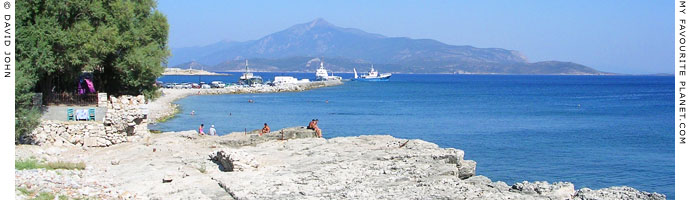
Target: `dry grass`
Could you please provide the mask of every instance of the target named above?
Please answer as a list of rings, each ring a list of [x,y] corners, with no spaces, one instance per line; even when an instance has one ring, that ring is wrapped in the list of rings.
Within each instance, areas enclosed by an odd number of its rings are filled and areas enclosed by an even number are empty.
[[[40,169],[40,168],[44,169],[53,170],[57,169],[74,170],[81,170],[85,169],[85,163],[81,162],[77,163],[59,161],[57,162],[53,162],[43,163],[38,161],[34,159],[30,159],[26,160],[15,160],[15,169],[19,170],[34,169]]]
[[[35,200],[52,200],[56,199],[62,200],[66,200],[70,199],[70,198],[64,195],[58,195],[57,198],[55,194],[47,192],[40,192],[33,190],[29,190],[23,187],[17,189],[21,194],[27,196],[29,200],[30,199]]]
[[[85,163],[81,162],[77,163],[67,162],[59,161],[57,162],[49,162],[44,164],[45,168],[48,169],[57,169],[76,170],[81,170],[85,169]]]

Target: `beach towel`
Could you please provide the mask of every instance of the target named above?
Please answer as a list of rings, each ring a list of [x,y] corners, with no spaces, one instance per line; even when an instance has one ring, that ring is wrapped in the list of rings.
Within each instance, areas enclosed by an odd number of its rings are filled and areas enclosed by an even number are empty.
[[[95,89],[93,83],[90,79],[84,79],[85,83],[86,82],[89,92],[90,93],[95,93]]]
[[[88,120],[89,118],[88,110],[86,109],[79,109],[77,110],[76,111],[76,120]]]

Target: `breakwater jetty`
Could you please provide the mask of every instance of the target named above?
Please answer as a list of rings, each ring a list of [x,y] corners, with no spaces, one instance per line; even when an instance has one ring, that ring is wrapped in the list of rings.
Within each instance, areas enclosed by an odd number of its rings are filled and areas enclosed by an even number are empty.
[[[341,85],[344,83],[338,80],[331,80],[329,81],[318,81],[302,83],[297,83],[283,84],[272,86],[267,85],[247,86],[242,86],[236,85],[223,88],[197,89],[161,89],[162,95],[154,101],[149,103],[148,107],[149,113],[148,119],[153,122],[157,121],[175,114],[176,105],[171,102],[192,95],[206,95],[229,94],[263,93],[288,92],[298,92],[317,88]]]

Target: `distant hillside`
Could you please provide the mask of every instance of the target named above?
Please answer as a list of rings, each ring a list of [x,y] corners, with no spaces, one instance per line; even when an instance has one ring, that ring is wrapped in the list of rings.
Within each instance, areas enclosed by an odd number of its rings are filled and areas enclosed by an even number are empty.
[[[463,73],[486,74],[605,74],[594,69],[574,63],[554,61],[531,63],[519,52],[497,48],[478,48],[470,46],[449,45],[430,39],[413,39],[401,37],[387,37],[351,28],[344,28],[332,25],[321,18],[308,23],[295,25],[285,30],[268,35],[257,40],[242,42],[221,42],[207,46],[173,49],[169,62],[176,67],[183,68],[196,65],[210,71],[236,71],[244,69],[244,60],[249,58],[251,69],[258,71],[280,71],[313,72],[316,67],[310,62],[324,58],[326,66],[329,70],[339,72],[351,71],[355,66],[360,70],[366,70],[372,63],[381,72],[414,73]]]

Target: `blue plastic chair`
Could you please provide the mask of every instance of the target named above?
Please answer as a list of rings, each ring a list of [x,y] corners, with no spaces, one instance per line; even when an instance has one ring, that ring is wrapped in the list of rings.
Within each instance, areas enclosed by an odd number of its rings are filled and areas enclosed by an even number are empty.
[[[89,108],[88,113],[89,111],[89,121],[95,121],[95,109],[93,108]]]
[[[75,120],[74,109],[72,108],[68,108],[67,111],[67,120],[69,121],[73,121]]]

